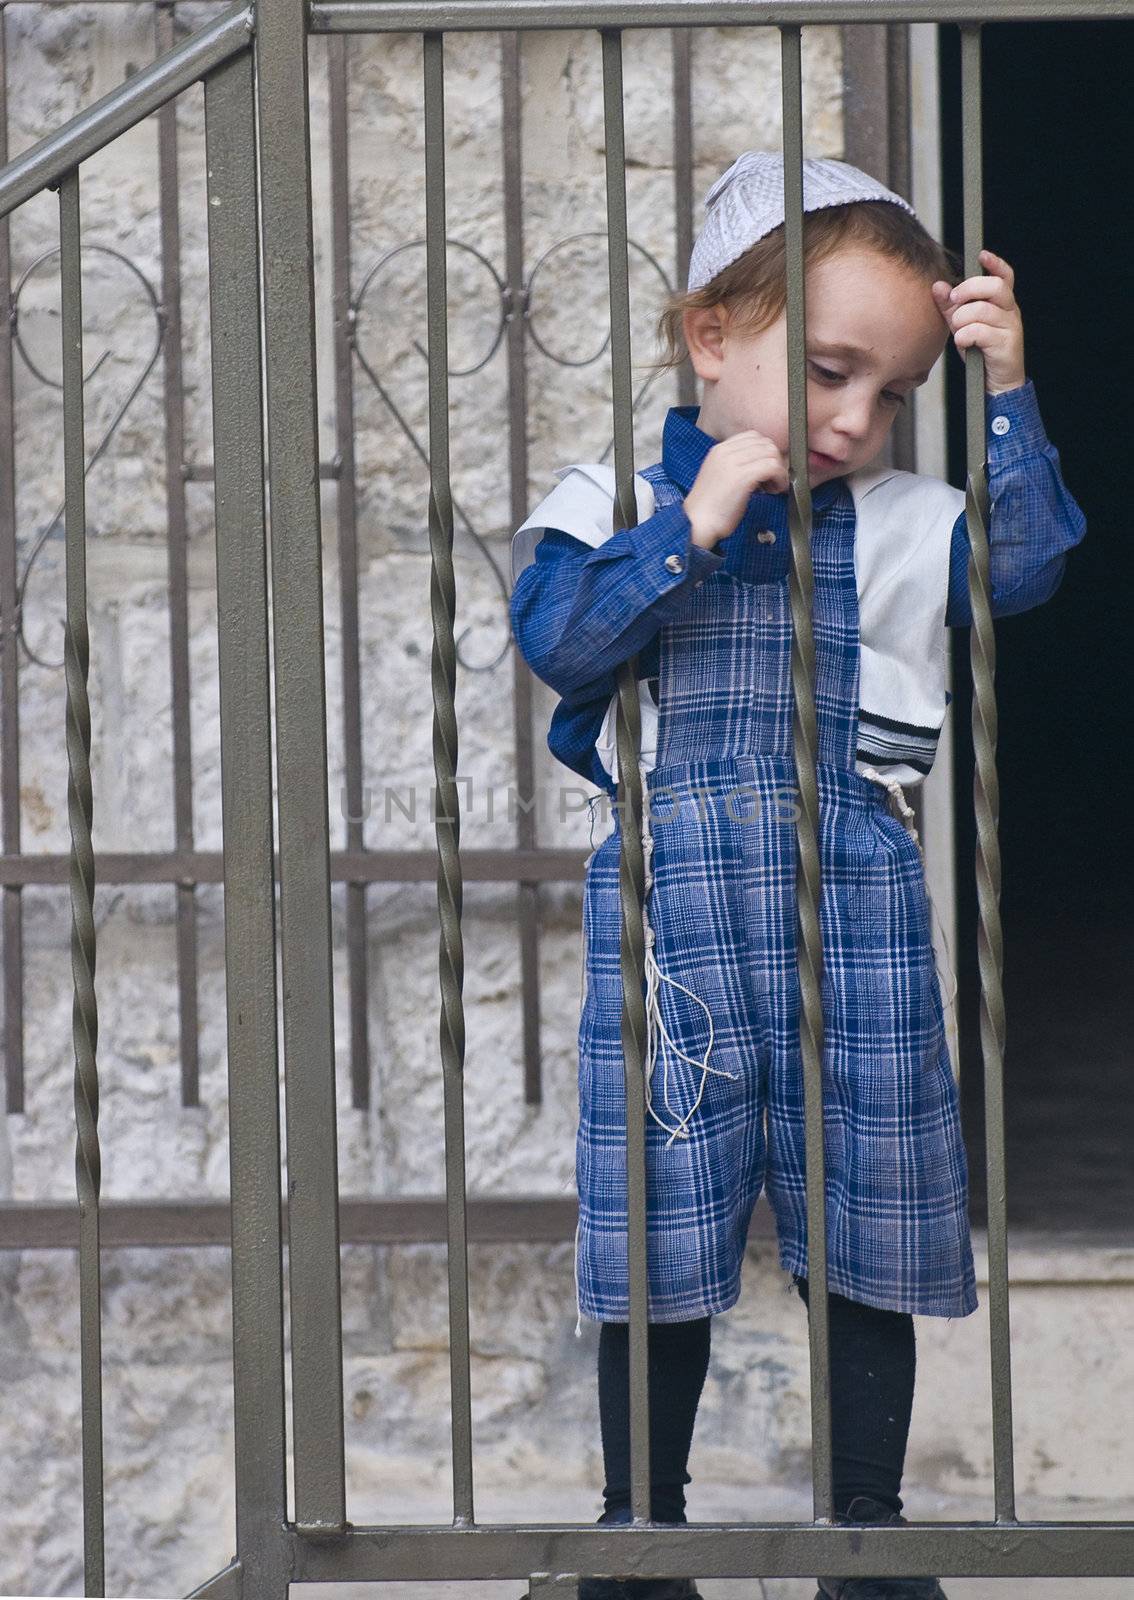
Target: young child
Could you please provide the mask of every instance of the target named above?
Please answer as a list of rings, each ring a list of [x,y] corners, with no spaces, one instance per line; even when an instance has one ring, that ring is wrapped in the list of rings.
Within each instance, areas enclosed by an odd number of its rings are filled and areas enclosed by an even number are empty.
[[[762,1184],[775,1214],[781,1261],[807,1302],[804,1124],[795,933],[796,836],[790,657],[786,301],[782,158],[749,150],[710,189],[685,293],[673,295],[660,323],[672,363],[684,343],[703,388],[702,405],[668,411],[659,462],[637,474],[638,526],[612,534],[614,472],[596,464],[570,466],[513,540],[515,640],[534,672],[560,694],[548,741],[558,759],[615,796],[615,669],[638,655],[647,879],[648,1122],[647,1127],[652,1517],[683,1523],[689,1442],[708,1362],[711,1318],[736,1302],[748,1222]],[[976,1308],[962,1138],[931,940],[923,865],[903,789],[928,773],[946,710],[944,628],[970,623],[964,493],[930,477],[872,467],[896,416],[948,344],[982,349],[987,383],[992,615],[1018,613],[1051,597],[1086,521],[1063,482],[1025,373],[1022,326],[1008,263],[982,250],[983,274],[964,280],[903,199],[845,162],[804,161],[804,241],[823,942],[824,1080],[835,1505],[842,1521],[901,1522],[900,1489],[914,1384],[913,1313],[957,1318]],[[585,994],[579,1031],[578,1288],[580,1313],[601,1322],[598,1371],[607,1522],[629,1521],[625,1104],[621,1029],[619,815],[588,862],[584,898]],[[944,1600],[936,1580],[821,1580],[819,1600]],[[587,1580],[585,1600],[676,1600],[697,1595],[691,1580]]]

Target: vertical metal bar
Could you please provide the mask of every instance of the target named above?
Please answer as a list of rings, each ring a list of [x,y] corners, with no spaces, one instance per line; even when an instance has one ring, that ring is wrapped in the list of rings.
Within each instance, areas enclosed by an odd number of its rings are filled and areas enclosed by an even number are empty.
[[[318,1533],[345,1524],[342,1354],[331,939],[325,670],[314,332],[313,256],[306,11],[304,0],[275,0],[257,8],[257,79],[268,430],[286,1094],[290,1295],[296,1524]]]
[[[843,159],[863,169],[888,186],[891,178],[887,131],[889,111],[888,102],[889,83],[887,25],[867,22],[851,22],[841,25]]]
[[[74,991],[72,1030],[75,1065],[74,1096],[77,1129],[76,1176],[79,1210],[79,1253],[85,1590],[88,1595],[103,1595],[105,1587],[99,1225],[100,1152],[97,1128],[99,1090],[97,1066],[98,1015],[95,987],[96,940],[94,918],[95,867],[92,840],[93,799],[90,767],[91,727],[88,695],[89,643],[87,616],[81,252],[79,177],[75,168],[62,179],[59,191],[65,515],[66,616],[65,639],[67,794],[71,839],[70,855],[71,949]]]
[[[511,525],[517,528],[527,515],[528,483],[527,400],[525,345],[526,317],[524,259],[522,165],[521,33],[507,30],[501,34],[502,135],[504,198],[510,502]],[[540,1026],[539,945],[539,885],[521,881],[516,892],[520,945],[524,1096],[526,1104],[535,1105],[542,1102]],[[518,651],[513,651],[513,719],[517,790],[520,795],[533,798],[535,781],[532,729],[532,674]],[[517,809],[517,848],[524,852],[538,846],[536,810],[521,804]]]
[[[193,851],[192,776],[187,550],[188,543],[184,465],[184,394],[182,357],[179,180],[176,100],[169,100],[158,113],[160,222],[161,226],[165,456],[170,612],[170,649],[175,841],[179,854]],[[194,885],[180,883],[176,889],[178,980],[182,1104],[199,1105],[197,935]],[[160,0],[155,13],[156,44],[159,55],[174,46],[174,11],[172,0]]]
[[[887,90],[886,97],[888,186],[908,199],[911,193],[912,161],[910,118],[910,52],[909,23],[891,23],[886,26],[886,62]]]
[[[460,811],[457,787],[458,733],[455,706],[456,681],[454,526],[449,474],[448,379],[444,87],[444,35],[429,31],[423,35],[429,404],[429,520],[431,563],[430,600],[434,631],[431,670],[434,707],[433,745],[436,786],[434,800],[438,854],[439,970],[441,994],[440,1041],[444,1092],[454,1523],[467,1527],[474,1522],[463,1078],[465,1035],[463,1000],[462,871],[459,852]]]
[[[851,22],[842,26],[843,128],[844,159],[860,167],[903,196],[909,199],[911,166],[908,24]],[[913,409],[903,407],[878,458],[880,463],[912,470],[914,462]]]
[[[328,79],[330,126],[330,179],[332,230],[332,282],[335,368],[336,496],[342,649],[342,702],[347,851],[360,852],[365,848],[362,785],[362,743],[358,582],[357,504],[355,463],[353,365],[353,315],[351,307],[351,248],[348,95],[350,39],[345,34],[328,40]],[[348,965],[352,1105],[359,1110],[370,1105],[366,907],[366,885],[359,883],[346,884],[346,926]]]
[[[965,352],[967,477],[966,516],[970,539],[969,586],[972,610],[970,645],[973,686],[972,726],[975,758],[974,797],[977,836],[976,871],[979,914],[978,959],[981,983],[980,1026],[985,1090],[990,1334],[995,1501],[996,1521],[1015,1521],[1009,1299],[1008,1278],[1003,1057],[1005,1042],[1002,929],[999,908],[1001,865],[998,835],[999,789],[995,758],[998,720],[994,686],[995,637],[990,608],[984,363],[982,353],[972,346]],[[972,23],[961,28],[962,153],[965,274],[979,274],[983,224],[981,80],[981,25]]]
[[[21,853],[19,729],[19,662],[18,639],[15,468],[15,423],[11,283],[10,225],[7,215],[0,220],[0,837],[5,855]],[[22,902],[20,885],[5,885],[3,891],[4,1069],[7,1113],[24,1111]],[[0,168],[8,160],[8,134],[6,10],[0,5]]]
[[[267,545],[264,503],[259,274],[252,57],[250,52],[212,73],[205,85],[222,786],[231,1213],[236,1516],[237,1549],[247,1594],[286,1600],[287,1584],[278,1535],[287,1517],[279,1117],[270,690],[267,626]]]
[[[675,250],[675,288],[685,290],[693,245],[693,146],[692,101],[693,29],[678,28],[671,31],[673,78]],[[678,369],[678,403],[684,407],[697,403],[696,377],[687,355]]]
[[[629,1370],[632,1515],[637,1523],[651,1519],[648,1363],[648,1300],[645,1102],[646,1017],[644,998],[644,854],[641,830],[643,798],[640,764],[640,711],[636,658],[619,668],[616,734],[620,778],[617,799],[622,828],[620,883],[622,913],[621,972],[623,989],[622,1038],[626,1082],[629,1300]],[[615,531],[637,525],[633,454],[633,418],[622,50],[620,30],[602,30],[612,397],[616,490]]]
[[[910,28],[911,200],[924,224],[935,238],[942,238],[941,112],[938,25],[918,22]],[[939,928],[935,941],[943,959],[953,960],[957,945],[956,862],[954,802],[954,755],[956,732],[953,717],[947,716],[942,726],[932,770],[922,786],[921,835],[925,852],[927,883]],[[914,399],[915,461],[916,470],[946,479],[945,364],[940,362]],[[957,1005],[946,1008],[946,1028],[954,1074],[959,1078],[960,1042]],[[945,689],[954,690],[953,656],[960,643],[955,630],[947,630]]]
[[[792,557],[789,587],[793,626],[791,666],[794,696],[793,743],[800,797],[798,821],[797,931],[800,991],[800,1029],[805,1095],[805,1135],[808,1236],[809,1324],[814,1515],[817,1522],[833,1516],[828,1300],[822,1076],[823,1022],[821,998],[822,948],[819,912],[821,891],[818,848],[819,810],[816,773],[818,737],[814,697],[815,659],[812,619],[814,583],[810,552],[812,513],[808,462],[805,313],[803,251],[803,163],[801,28],[787,25],[781,29],[782,97],[784,164],[790,474],[789,517]]]
[[[889,178],[888,186],[908,200],[912,196],[912,160],[910,114],[910,43],[908,23],[893,23],[886,27],[887,52],[886,57],[887,85],[886,99],[887,119],[886,134]],[[914,429],[915,417],[912,405],[900,408],[892,426],[891,451],[893,464],[904,470],[914,471],[916,459]],[[920,786],[915,792],[915,811],[921,803]]]

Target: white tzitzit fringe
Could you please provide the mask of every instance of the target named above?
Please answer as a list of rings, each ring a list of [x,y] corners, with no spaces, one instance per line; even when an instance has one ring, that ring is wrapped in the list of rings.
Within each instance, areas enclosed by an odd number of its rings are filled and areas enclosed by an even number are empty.
[[[665,1147],[670,1148],[676,1138],[689,1138],[688,1125],[702,1101],[708,1076],[712,1074],[736,1081],[738,1075],[708,1064],[714,1037],[712,1014],[704,1001],[686,986],[662,973],[654,954],[655,936],[649,920],[648,903],[653,883],[652,859],[653,842],[649,819],[650,802],[645,765],[639,762],[642,791],[642,841],[645,875],[645,890],[643,898],[643,927],[645,943],[647,1050],[645,1069],[645,1095],[648,1114],[670,1136]],[[683,1051],[666,1029],[660,1002],[660,985],[664,982],[690,996],[704,1011],[708,1022],[709,1038],[703,1056],[696,1059]],[[702,1074],[697,1093],[688,1111],[680,1119],[670,1101],[670,1051]],[[662,1052],[663,1103],[673,1121],[672,1126],[661,1119],[653,1105],[653,1083],[659,1040]]]
[[[885,787],[896,807],[899,819],[911,834],[918,849],[924,871],[925,861],[923,848],[916,827],[916,814],[906,799],[902,786],[897,779],[884,777],[872,767],[863,767],[861,775]],[[950,990],[946,1008],[951,1007],[955,1001],[958,985],[952,967],[948,941],[927,884],[927,897],[941,940],[941,944],[948,976],[947,985]]]
[[[916,814],[907,801],[899,780],[881,775],[872,767],[867,766],[861,769],[861,775],[885,787],[897,809],[898,816],[912,836],[917,847],[924,867],[924,853],[916,827]]]

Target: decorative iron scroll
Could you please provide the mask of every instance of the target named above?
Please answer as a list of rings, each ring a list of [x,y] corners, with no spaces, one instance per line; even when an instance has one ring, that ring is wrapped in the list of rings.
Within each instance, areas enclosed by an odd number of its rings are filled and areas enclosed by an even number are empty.
[[[106,452],[162,354],[167,323],[156,289],[136,263],[123,253],[109,246],[83,242],[84,260],[98,253],[121,264],[141,286],[154,321],[155,339],[145,363],[86,462],[84,480]],[[29,643],[24,630],[25,597],[35,562],[49,539],[61,537],[66,501],[61,501],[53,515],[35,537],[18,582],[16,615],[18,638],[29,660],[49,670],[62,670],[65,659],[46,661]],[[20,329],[20,301],[29,282],[46,263],[60,258],[60,247],[54,247],[37,256],[23,272],[13,293],[10,318],[13,343],[28,370],[39,383],[63,393],[63,382],[54,378],[32,359]],[[106,348],[83,376],[84,390],[112,355]]]
[[[450,380],[473,378],[484,370],[502,348],[509,320],[519,312],[533,346],[548,360],[563,368],[582,369],[601,361],[610,346],[609,324],[596,350],[581,354],[559,347],[538,327],[535,293],[540,275],[557,256],[582,240],[605,241],[605,232],[585,231],[560,238],[538,257],[525,283],[519,308],[513,307],[511,291],[488,256],[469,243],[449,237],[448,248],[466,253],[481,266],[487,279],[486,292],[498,309],[487,351],[470,365],[449,367]],[[374,391],[424,467],[428,467],[428,448],[364,347],[369,296],[392,262],[406,252],[425,249],[425,238],[409,240],[383,253],[364,274],[350,305],[350,342],[355,358]],[[124,253],[107,245],[84,243],[85,257],[97,252],[121,264],[141,286],[154,326],[154,341],[143,364],[87,460],[87,476],[108,450],[162,355],[169,324],[157,290],[139,266]],[[495,671],[508,653],[512,642],[508,616],[509,582],[485,536],[456,497],[453,510],[458,523],[489,567],[499,592],[505,625],[505,641],[489,662],[467,660],[460,648],[473,628],[467,626],[457,637],[458,663],[467,672]],[[23,563],[18,588],[17,626],[20,643],[28,660],[47,670],[62,670],[64,659],[48,660],[29,643],[24,627],[25,598],[36,562],[49,540],[62,537],[63,502],[34,537]],[[20,302],[30,280],[60,254],[57,247],[43,252],[25,269],[13,294],[11,324],[14,344],[28,370],[39,383],[59,391],[63,386],[32,357],[20,329]],[[666,294],[673,284],[655,255],[631,239],[630,247],[654,270]],[[635,414],[660,375],[655,371],[645,378],[634,396]],[[83,378],[88,386],[115,352],[105,348]],[[191,474],[185,466],[187,481],[207,480],[212,474],[196,465]],[[427,360],[425,346],[415,338],[412,346],[421,358],[423,377]],[[613,434],[597,458],[605,462],[613,451]]]

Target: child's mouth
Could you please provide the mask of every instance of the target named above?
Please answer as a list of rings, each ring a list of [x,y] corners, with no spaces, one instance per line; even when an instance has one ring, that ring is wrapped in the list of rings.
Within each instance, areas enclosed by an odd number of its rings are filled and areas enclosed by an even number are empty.
[[[835,458],[820,452],[809,450],[809,457],[812,467],[824,470],[828,470],[832,468],[840,468],[845,464]]]

